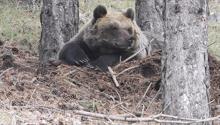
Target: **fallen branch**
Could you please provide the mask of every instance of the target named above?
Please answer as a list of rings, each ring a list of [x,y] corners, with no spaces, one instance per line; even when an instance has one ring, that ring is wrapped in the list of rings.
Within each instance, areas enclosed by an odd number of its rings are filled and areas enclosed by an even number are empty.
[[[201,123],[205,122],[209,122],[217,120],[219,120],[220,116],[220,115],[219,115],[215,117],[204,119],[193,119],[185,118],[180,118],[176,116],[174,116],[162,114],[153,115],[148,117],[138,117],[134,118],[126,117],[122,117],[114,115],[107,115],[98,113],[94,113],[78,110],[74,110],[73,112],[79,115],[87,116],[92,117],[105,119],[109,119],[118,121],[131,122],[150,122],[163,123],[167,123],[184,124]],[[159,119],[161,117],[174,118],[177,120],[161,120]],[[182,119],[182,121],[180,120]]]
[[[148,117],[125,117],[117,115],[107,115],[98,113],[94,113],[80,110],[68,110],[74,113],[79,115],[91,117],[95,118],[108,119],[117,121],[130,122],[150,122],[163,123],[167,123],[184,124],[201,123],[205,122],[209,122],[213,121],[220,120],[220,115],[216,116],[217,117],[212,117],[204,119],[197,119],[183,118],[175,116],[163,114],[152,115]],[[29,108],[31,109],[42,108],[46,109],[60,112],[65,111],[57,108],[45,106],[37,105],[29,105],[27,106],[13,106],[11,107],[22,108]],[[158,119],[162,117],[163,118],[172,118],[176,120],[164,120]]]
[[[126,113],[124,114],[120,114],[114,116],[121,117],[134,117],[134,115],[133,114]]]
[[[120,86],[117,80],[114,72],[111,67],[108,67],[108,69],[110,73],[114,83],[115,83],[116,87],[119,87]]]

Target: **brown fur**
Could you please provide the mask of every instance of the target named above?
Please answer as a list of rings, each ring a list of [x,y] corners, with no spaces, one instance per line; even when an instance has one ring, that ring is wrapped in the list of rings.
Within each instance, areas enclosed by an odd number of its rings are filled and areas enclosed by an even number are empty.
[[[116,58],[120,57],[125,58],[138,51],[143,47],[147,47],[148,41],[139,28],[136,23],[133,19],[134,17],[134,13],[132,9],[129,9],[125,12],[108,12],[103,6],[99,6],[93,11],[94,18],[73,38],[69,42],[64,45],[59,54],[59,59],[68,64],[73,64],[77,65],[84,64],[88,64],[92,62],[92,66],[97,64],[100,67],[107,67],[107,65],[115,65],[108,62],[115,62]],[[142,58],[146,57],[146,50],[142,50],[136,57],[138,58]]]

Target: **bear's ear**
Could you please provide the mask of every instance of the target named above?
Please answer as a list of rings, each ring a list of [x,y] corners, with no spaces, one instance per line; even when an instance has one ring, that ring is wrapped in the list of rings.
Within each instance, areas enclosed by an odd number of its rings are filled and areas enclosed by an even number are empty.
[[[107,8],[106,10],[105,6],[101,5],[99,5],[94,9],[93,14],[95,20],[99,18],[104,17],[107,13]]]
[[[133,21],[134,19],[134,10],[130,8],[128,9],[127,10],[124,14],[125,16],[129,18]]]

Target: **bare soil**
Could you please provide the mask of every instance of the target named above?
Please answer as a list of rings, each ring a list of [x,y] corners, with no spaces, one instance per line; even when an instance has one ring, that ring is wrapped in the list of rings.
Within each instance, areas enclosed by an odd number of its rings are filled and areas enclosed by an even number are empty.
[[[77,115],[72,112],[74,109],[105,114],[136,116],[147,116],[160,113],[163,111],[162,106],[162,93],[160,87],[160,62],[161,56],[160,52],[153,53],[153,55],[143,60],[135,60],[124,63],[112,68],[120,85],[117,89],[109,72],[103,72],[85,67],[81,67],[62,65],[56,66],[52,65],[48,65],[48,71],[45,75],[37,74],[38,64],[38,57],[29,52],[20,50],[14,45],[10,45],[6,46],[0,45],[0,55],[3,54],[3,50],[8,49],[13,53],[13,60],[6,63],[13,63],[8,66],[6,65],[1,57],[0,64],[0,120],[2,124],[10,124],[14,123],[19,124],[76,124],[106,124],[114,122],[108,119],[103,120]],[[220,112],[218,106],[220,103],[220,62],[213,57],[209,55],[210,73],[211,82],[210,85],[210,104],[213,116],[220,115]],[[126,123],[117,123],[121,125]]]

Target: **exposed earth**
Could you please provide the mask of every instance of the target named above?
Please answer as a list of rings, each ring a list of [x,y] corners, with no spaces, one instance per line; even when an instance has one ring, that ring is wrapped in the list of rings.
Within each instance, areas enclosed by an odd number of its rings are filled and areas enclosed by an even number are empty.
[[[39,61],[37,56],[26,51],[19,50],[15,45],[2,45],[0,47],[0,55],[5,54],[5,49],[13,53],[13,60],[6,56],[1,56],[0,63],[0,124],[61,124],[59,125],[68,124],[101,124],[107,124],[115,122],[108,119],[98,119],[77,114],[72,111],[75,110],[80,110],[97,113],[116,115],[128,115],[128,117],[137,117],[142,116],[146,117],[158,114],[162,112],[162,94],[159,83],[160,83],[160,61],[161,55],[159,51],[154,53],[149,57],[143,60],[136,60],[122,63],[118,66],[112,68],[120,86],[116,87],[109,72],[104,72],[84,67],[79,67],[63,65],[55,66],[51,64],[47,73],[44,75],[37,74]],[[213,117],[220,114],[220,62],[213,57],[209,55],[210,75],[211,73],[210,104]],[[120,122],[116,124],[126,124],[121,122]]]

